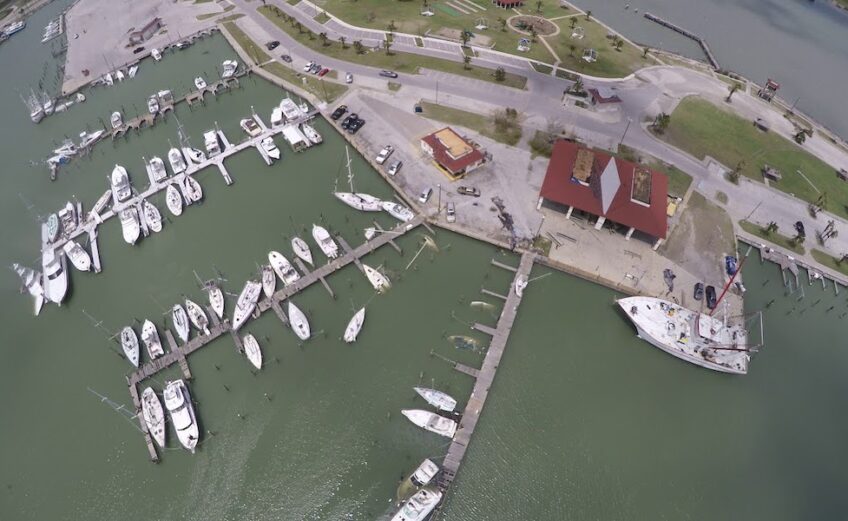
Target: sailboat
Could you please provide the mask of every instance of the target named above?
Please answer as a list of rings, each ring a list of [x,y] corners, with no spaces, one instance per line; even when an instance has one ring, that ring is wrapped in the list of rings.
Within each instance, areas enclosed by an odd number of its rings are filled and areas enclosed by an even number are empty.
[[[186,159],[195,164],[199,164],[205,161],[206,157],[204,153],[200,150],[196,148],[185,146],[183,149],[183,153]]]
[[[401,411],[412,423],[426,430],[452,439],[458,427],[456,422],[432,412],[418,409],[406,409]]]
[[[188,196],[192,202],[196,202],[200,201],[203,197],[203,193],[202,188],[200,184],[197,180],[187,174],[185,177],[185,184],[186,192]]]
[[[363,263],[363,269],[368,280],[374,289],[381,293],[390,288],[390,282],[388,278],[377,270]]]
[[[68,280],[66,260],[63,252],[57,252],[51,248],[47,248],[42,255],[43,275],[43,288],[46,299],[60,305],[66,294],[68,286]]]
[[[262,289],[260,283],[252,280],[248,280],[239,296],[234,313],[232,323],[232,328],[235,332],[243,325],[252,314],[258,301]]]
[[[449,395],[441,391],[435,389],[419,387],[414,387],[414,390],[431,405],[443,411],[452,412],[455,410],[457,404],[456,400]]]
[[[350,192],[334,192],[334,195],[341,201],[355,209],[362,211],[367,211],[371,212],[380,211],[384,208],[381,200],[368,194],[358,193],[354,190],[353,181],[354,176],[351,167],[351,161],[348,148],[346,146],[346,153],[348,176],[348,181],[350,188]]]
[[[181,215],[183,208],[183,202],[179,191],[174,184],[169,184],[166,190],[166,204],[169,210],[173,215],[177,216]]]
[[[288,260],[280,253],[276,251],[271,251],[268,255],[269,262],[274,271],[283,283],[286,286],[290,285],[300,278],[300,274],[296,271]]]
[[[390,201],[384,201],[382,204],[383,209],[388,213],[400,221],[407,222],[414,218],[413,212],[408,208],[398,203]]]
[[[323,140],[322,136],[310,125],[305,122],[301,124],[301,128],[304,134],[311,143],[315,145],[322,144]]]
[[[146,199],[142,201],[142,207],[145,219],[150,230],[156,233],[160,232],[162,229],[162,221],[161,214],[157,208]]]
[[[215,313],[219,318],[223,318],[225,301],[222,290],[216,285],[210,284],[207,288],[210,305]]]
[[[14,263],[11,268],[19,275],[24,286],[34,298],[34,307],[35,315],[39,314],[45,300],[44,295],[44,290],[40,281],[40,274],[30,268]]]
[[[157,156],[153,156],[150,160],[147,165],[149,176],[155,182],[160,182],[167,178],[168,174],[163,160]]]
[[[310,336],[310,329],[308,320],[303,312],[290,300],[288,302],[288,317],[292,328],[296,335],[302,340],[307,340]]]
[[[174,147],[169,150],[168,155],[168,159],[171,166],[172,170],[175,175],[181,173],[186,170],[186,164],[181,152],[178,148]]]
[[[338,255],[338,247],[331,237],[328,231],[324,228],[315,224],[313,224],[312,234],[314,239],[318,244],[323,253],[330,259],[335,259]]]
[[[187,449],[194,453],[199,437],[199,431],[188,388],[182,380],[178,380],[167,383],[163,394],[165,406],[168,410],[178,438],[182,445]]]
[[[164,411],[161,403],[154,390],[150,387],[146,387],[142,393],[141,397],[142,413],[148,432],[156,443],[163,449],[165,446],[165,425]]]
[[[133,366],[138,367],[139,365],[139,347],[138,338],[134,330],[131,327],[127,326],[122,329],[120,336],[120,340],[123,351],[129,361]]]
[[[80,244],[73,240],[68,240],[64,245],[63,249],[74,267],[80,271],[89,271],[91,267],[91,259],[88,253],[84,250]]]
[[[155,324],[149,320],[145,320],[142,329],[142,340],[152,361],[165,353]]]
[[[249,333],[243,336],[243,344],[245,353],[248,359],[256,369],[261,369],[262,363],[262,354],[258,342],[252,334]]]
[[[136,208],[133,206],[128,206],[119,212],[119,218],[121,223],[123,238],[129,244],[133,245],[138,239],[140,235],[140,224],[138,214]]]
[[[271,298],[276,288],[276,277],[272,268],[268,265],[264,265],[261,269],[261,280],[263,292],[267,298]]]
[[[363,307],[354,314],[345,331],[343,338],[345,342],[352,343],[356,340],[364,322],[365,316],[365,308]]]
[[[209,324],[209,320],[202,308],[190,299],[185,300],[186,307],[190,320],[194,327],[201,331],[206,335],[210,335]]]
[[[190,331],[189,320],[185,310],[181,305],[177,304],[172,308],[172,318],[174,327],[179,338],[185,343],[188,341]]]
[[[310,265],[313,265],[313,259],[311,251],[307,243],[302,239],[297,236],[293,237],[291,242],[293,250],[296,256],[302,260]]]

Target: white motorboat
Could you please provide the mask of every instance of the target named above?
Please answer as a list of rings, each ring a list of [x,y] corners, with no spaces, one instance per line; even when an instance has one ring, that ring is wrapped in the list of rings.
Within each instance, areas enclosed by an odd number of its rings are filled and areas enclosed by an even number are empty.
[[[161,158],[157,156],[153,156],[150,160],[147,165],[149,176],[154,182],[160,182],[167,178],[168,174],[164,162]]]
[[[296,236],[294,236],[291,242],[293,250],[296,256],[302,260],[310,265],[313,265],[313,259],[311,251],[307,243],[302,239]]]
[[[34,298],[34,312],[38,316],[45,300],[44,290],[41,281],[41,275],[30,268],[14,263],[11,268],[18,274],[21,279],[22,283],[27,290]]]
[[[435,463],[428,459],[425,459],[413,473],[410,477],[410,481],[417,487],[423,487],[430,483],[430,482],[438,472],[439,468]]]
[[[346,328],[343,338],[345,342],[350,343],[355,342],[360,332],[364,322],[365,316],[365,308],[363,307],[355,313]]]
[[[352,208],[362,211],[368,211],[370,212],[379,211],[383,210],[382,201],[371,196],[370,195],[350,192],[334,192],[334,195],[340,200]],[[368,198],[362,198],[363,194]]]
[[[273,159],[278,160],[281,156],[281,152],[277,147],[272,137],[268,136],[261,140],[260,145],[267,155]]]
[[[102,79],[102,83],[108,86],[113,86],[114,84],[114,79],[111,72],[107,72],[103,77]]]
[[[239,63],[235,60],[225,60],[222,64],[222,78],[226,79],[232,77],[236,74]]]
[[[263,292],[267,298],[271,298],[276,288],[276,276],[273,269],[268,265],[262,266],[261,277]]]
[[[261,283],[252,280],[248,280],[239,296],[234,313],[232,323],[232,328],[235,332],[243,325],[252,314],[258,301],[261,290]]]
[[[246,356],[253,366],[257,369],[261,369],[262,363],[262,354],[258,342],[252,334],[249,333],[243,336],[243,345]]]
[[[116,70],[118,71],[115,71],[115,77],[117,80],[122,82],[125,78],[124,72],[120,70]]]
[[[210,305],[217,316],[222,320],[224,313],[224,308],[225,302],[222,290],[218,286],[213,284],[208,286],[207,288]]]
[[[272,111],[270,121],[273,126],[278,126],[284,124],[284,119],[282,109],[279,107],[275,107]]]
[[[300,275],[294,268],[287,258],[277,251],[271,251],[268,255],[269,262],[274,271],[286,287],[299,279]]]
[[[288,97],[281,99],[281,101],[278,107],[282,110],[284,118],[289,122],[291,122],[305,115],[307,113],[300,108],[302,107],[298,107],[296,103]]]
[[[246,118],[241,120],[240,123],[241,128],[251,137],[256,137],[263,131],[257,122],[252,116],[251,118]]]
[[[138,69],[138,65],[133,65],[128,69],[127,76],[132,79],[136,76]]]
[[[47,248],[42,255],[43,271],[43,288],[46,299],[60,305],[67,292],[68,284],[67,264],[63,252],[57,252],[51,248]]]
[[[111,175],[111,184],[113,191],[113,197],[116,202],[124,202],[132,196],[132,190],[126,169],[122,166],[116,164]]]
[[[129,206],[119,211],[119,217],[122,229],[123,238],[128,244],[133,245],[138,239],[140,235],[140,226],[139,217],[136,208],[133,206]]]
[[[319,247],[326,256],[331,259],[335,259],[338,255],[338,247],[331,237],[328,231],[323,227],[313,224],[312,234]]]
[[[202,188],[200,184],[197,180],[187,174],[185,177],[185,185],[186,193],[192,202],[196,202],[200,201],[203,197],[203,193]]]
[[[122,115],[118,110],[112,113],[110,118],[110,122],[113,129],[114,130],[120,129],[123,125]]]
[[[67,256],[70,260],[73,266],[80,271],[89,271],[91,267],[91,259],[88,253],[80,244],[73,240],[68,240],[65,244],[63,248]]]
[[[178,438],[181,443],[185,448],[194,453],[199,437],[199,431],[188,388],[182,380],[177,380],[168,383],[163,394],[165,405],[169,413]]]
[[[174,184],[169,184],[166,190],[166,204],[169,210],[173,215],[177,216],[181,215],[183,208],[183,202],[179,191]]]
[[[52,115],[55,109],[55,104],[54,100],[48,97],[45,92],[43,95],[42,106],[46,117],[47,116]]]
[[[288,302],[288,317],[292,329],[299,338],[304,341],[310,337],[310,327],[306,316],[290,299]]]
[[[127,326],[121,330],[120,336],[120,340],[123,351],[127,359],[133,366],[138,367],[139,365],[139,345],[138,338],[134,330],[131,327]]]
[[[162,90],[157,93],[161,106],[170,105],[174,105],[175,102],[172,91],[165,89],[167,90]]]
[[[158,113],[160,109],[158,97],[155,95],[149,97],[147,102],[148,108],[149,113],[154,115]]]
[[[374,289],[381,293],[389,289],[391,285],[390,281],[387,277],[377,270],[363,263],[363,269],[368,280]]]
[[[406,409],[401,411],[412,423],[426,430],[452,439],[457,429],[457,422],[443,417],[435,413],[418,409]]]
[[[515,294],[519,297],[523,297],[523,290],[525,289],[529,282],[525,275],[518,275],[514,283],[514,288]]]
[[[195,328],[201,331],[206,335],[210,335],[209,324],[209,320],[204,311],[198,304],[187,298],[185,301],[187,312],[191,322]]]
[[[30,115],[31,121],[35,123],[39,123],[44,117],[44,113],[43,108],[40,104],[33,104],[31,108]]]
[[[443,411],[452,412],[455,410],[457,404],[456,400],[446,393],[435,389],[419,387],[414,387],[414,390],[431,405]]]
[[[221,150],[218,136],[217,131],[213,129],[207,131],[203,134],[207,156],[211,158],[212,157],[221,153]]]
[[[100,129],[93,132],[88,132],[84,131],[80,133],[80,139],[79,148],[84,149],[94,144],[98,140],[104,135],[106,130]]]
[[[46,223],[47,235],[47,241],[51,243],[56,241],[59,235],[60,229],[60,221],[58,215],[53,213],[48,216]]]
[[[408,208],[398,203],[390,201],[384,201],[382,204],[383,209],[388,213],[400,221],[407,222],[414,218],[413,212]]]
[[[177,304],[172,308],[172,317],[174,328],[179,338],[185,343],[189,340],[190,331],[189,318],[184,308],[181,305]]]
[[[197,90],[202,90],[206,88],[207,84],[203,77],[196,77],[194,80],[195,88],[196,86]]]
[[[159,62],[162,58],[161,52],[156,48],[151,49],[151,55],[155,61]]]
[[[154,323],[149,320],[145,320],[143,324],[141,337],[144,344],[151,359],[153,360],[164,354],[164,351],[158,331]]]
[[[183,147],[182,151],[186,159],[192,163],[199,164],[205,161],[206,157],[204,153],[200,150],[192,147]]]
[[[430,488],[426,488],[419,491],[406,501],[397,513],[392,517],[391,521],[424,521],[436,507],[442,498],[442,492]]]
[[[156,233],[160,232],[162,229],[162,219],[161,214],[157,208],[146,199],[142,201],[142,207],[144,214],[145,220],[150,230]]]
[[[301,126],[303,133],[312,144],[317,145],[322,143],[323,139],[321,135],[310,125],[306,123],[302,123]]]
[[[172,171],[175,175],[181,173],[186,170],[186,164],[181,152],[178,148],[171,148],[168,153],[168,160],[171,166]]]
[[[154,440],[161,448],[165,448],[165,438],[166,426],[163,407],[159,399],[154,390],[150,387],[146,387],[142,393],[141,397],[142,413],[148,432]]]

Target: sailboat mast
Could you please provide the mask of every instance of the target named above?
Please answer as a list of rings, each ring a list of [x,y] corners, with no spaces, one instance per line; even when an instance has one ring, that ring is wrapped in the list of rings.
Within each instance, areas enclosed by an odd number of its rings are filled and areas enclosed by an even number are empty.
[[[346,155],[348,175],[348,179],[351,193],[355,192],[354,191],[353,184],[353,176],[351,168],[351,160],[349,154],[349,148],[346,144]]]

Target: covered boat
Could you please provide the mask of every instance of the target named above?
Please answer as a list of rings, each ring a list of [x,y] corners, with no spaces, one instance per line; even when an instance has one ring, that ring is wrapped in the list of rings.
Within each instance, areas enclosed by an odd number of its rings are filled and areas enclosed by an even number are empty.
[[[181,305],[177,304],[172,308],[172,319],[174,328],[179,338],[185,343],[189,340],[190,331],[189,318],[184,308]]]
[[[300,275],[293,267],[286,257],[276,251],[271,251],[268,255],[270,264],[274,271],[286,287],[299,279]]]
[[[326,256],[331,259],[335,259],[338,255],[338,247],[331,237],[328,231],[323,227],[313,224],[312,234],[315,241],[318,243],[319,247]]]
[[[57,252],[49,247],[44,251],[42,256],[43,270],[43,287],[45,299],[60,305],[66,294],[68,286],[68,279],[66,261],[63,252]]]
[[[57,214],[51,213],[48,217],[46,221],[47,241],[53,243],[58,238],[61,227],[59,218]]]
[[[382,204],[383,209],[388,213],[400,221],[407,222],[414,218],[413,212],[408,208],[398,203],[390,201],[384,201]]]
[[[179,191],[174,184],[169,184],[166,190],[166,204],[169,210],[173,215],[177,216],[181,215],[183,208],[183,202]]]
[[[122,232],[125,242],[132,245],[137,241],[140,235],[140,226],[138,214],[136,208],[133,206],[128,206],[119,212],[119,217],[122,228]]]
[[[401,411],[412,423],[426,430],[449,438],[453,438],[457,428],[456,422],[432,412],[418,409],[406,409]]]
[[[210,335],[209,324],[209,320],[202,308],[190,299],[185,300],[186,307],[190,320],[194,327],[201,331],[206,335]]]
[[[169,413],[178,438],[182,445],[187,449],[194,453],[199,437],[199,431],[188,388],[182,380],[177,380],[168,383],[163,394],[165,405]]]
[[[166,427],[163,407],[159,399],[154,390],[150,387],[146,387],[142,393],[141,397],[142,413],[148,432],[160,448],[165,448]]]
[[[457,404],[456,400],[446,393],[435,389],[419,387],[414,387],[414,390],[431,405],[443,411],[452,412],[455,410]]]
[[[157,208],[146,199],[142,201],[142,207],[144,214],[145,220],[150,230],[156,233],[160,232],[162,229],[162,219],[161,214]]]
[[[305,314],[290,300],[288,302],[288,316],[292,329],[299,338],[305,341],[310,337],[310,327]]]
[[[243,336],[243,344],[245,353],[248,359],[256,369],[261,369],[262,363],[262,354],[258,342],[252,334],[249,333]]]
[[[124,353],[127,359],[133,366],[138,367],[139,365],[139,345],[138,338],[134,330],[131,327],[127,326],[122,329],[120,336],[120,342]]]
[[[186,164],[182,154],[179,149],[174,147],[169,150],[168,155],[168,160],[171,166],[172,171],[175,175],[184,172],[186,169]]]
[[[91,259],[89,255],[81,245],[75,241],[69,239],[65,244],[63,248],[67,256],[70,260],[73,266],[80,271],[89,271],[91,267]]]
[[[368,280],[374,289],[381,293],[389,289],[391,285],[389,279],[379,271],[363,263],[363,269]]]
[[[248,280],[239,296],[234,313],[232,323],[232,328],[235,332],[243,325],[252,314],[258,301],[262,289],[260,283],[252,280]]]
[[[363,307],[354,314],[345,331],[343,338],[345,342],[350,343],[356,341],[364,322],[365,316],[365,308]]]
[[[293,237],[291,242],[293,250],[296,256],[302,260],[310,265],[313,265],[313,259],[311,251],[307,243],[302,239],[297,236]]]
[[[158,331],[154,323],[149,320],[145,320],[142,329],[142,340],[152,361],[153,360],[164,354],[164,351]]]

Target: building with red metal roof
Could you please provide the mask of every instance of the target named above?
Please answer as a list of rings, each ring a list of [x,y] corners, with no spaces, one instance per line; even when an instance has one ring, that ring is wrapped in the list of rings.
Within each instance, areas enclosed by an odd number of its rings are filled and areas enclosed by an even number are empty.
[[[483,165],[485,161],[485,156],[475,145],[459,135],[448,126],[440,130],[421,138],[421,147],[424,152],[431,157],[439,168],[453,178],[458,178]]]

